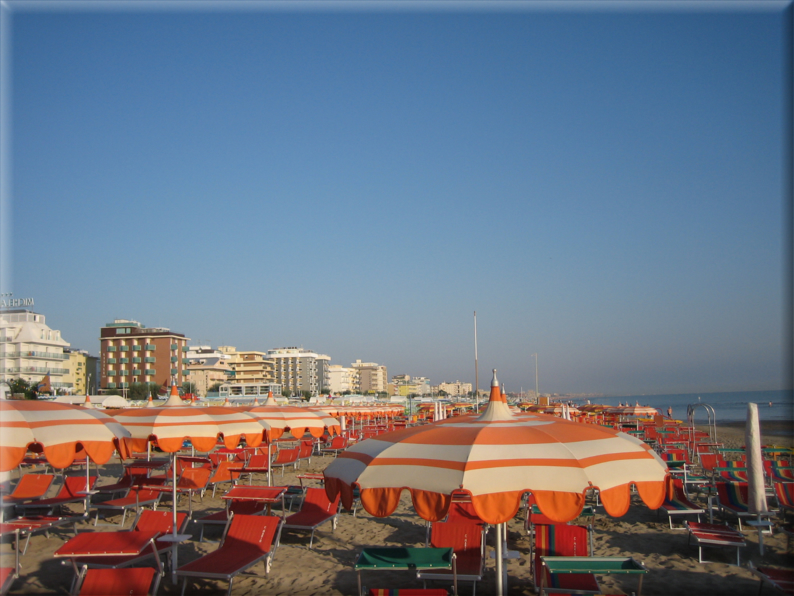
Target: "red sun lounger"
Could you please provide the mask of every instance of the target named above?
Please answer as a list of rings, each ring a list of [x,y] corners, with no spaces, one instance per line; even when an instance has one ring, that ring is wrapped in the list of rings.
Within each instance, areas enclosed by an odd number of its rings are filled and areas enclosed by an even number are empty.
[[[43,499],[50,487],[55,477],[53,474],[34,474],[28,473],[21,478],[11,493],[3,496],[2,501],[3,505],[11,505],[27,501],[30,502]]]
[[[265,574],[269,573],[274,555],[279,542],[283,522],[280,517],[255,515],[232,515],[218,549],[177,569],[176,575],[184,577],[181,595],[184,595],[188,578],[223,579],[229,581],[227,596],[231,593],[234,578],[260,561],[264,561]]]
[[[264,501],[260,502],[256,501],[249,501],[231,500],[227,509],[222,510],[195,520],[193,521],[201,526],[199,542],[203,542],[203,538],[204,530],[206,525],[219,525],[226,526],[231,514],[244,515],[260,515],[264,514],[267,505]]]
[[[555,524],[551,525],[537,524],[535,528],[533,567],[533,578],[536,591],[543,585],[545,593],[566,593],[575,592],[600,593],[600,588],[594,574],[590,573],[560,574],[549,573],[542,563],[541,557],[546,556],[588,556],[591,541],[588,528],[583,526],[563,524]],[[540,575],[545,573],[545,579]]]
[[[473,581],[472,596],[476,593],[476,582],[481,580],[484,572],[485,529],[482,525],[470,523],[446,522],[434,522],[431,527],[429,546],[435,548],[444,548],[451,547],[456,557],[456,575],[458,581]],[[453,580],[453,571],[439,570],[423,570],[417,571],[417,579],[428,580]]]
[[[52,513],[55,509],[67,504],[82,502],[87,501],[87,491],[93,488],[97,480],[96,476],[89,477],[88,487],[86,484],[86,478],[83,474],[79,476],[69,476],[64,478],[64,482],[58,494],[52,498],[35,500],[28,502],[16,504],[16,507],[23,510],[30,510]]]
[[[2,567],[0,570],[0,594],[3,595],[7,593],[16,578],[15,569],[12,567]]]
[[[761,582],[759,589],[759,594],[765,582],[770,584],[775,588],[786,594],[794,595],[794,569],[788,568],[776,568],[764,566],[754,567],[751,561],[748,565],[748,569],[760,578]]]
[[[118,525],[123,527],[128,510],[135,509],[138,513],[143,507],[150,506],[155,509],[162,495],[161,491],[152,488],[136,487],[129,491],[125,497],[92,504],[92,507],[96,509],[96,516],[94,525],[97,526],[100,514],[102,511],[105,515],[117,513],[122,513],[121,519]]]
[[[332,521],[332,530],[336,528],[339,505],[340,495],[335,498],[333,502],[329,500],[324,488],[308,488],[300,511],[285,518],[284,528],[294,530],[306,530],[311,531],[309,547],[311,550],[315,530],[328,521]]]
[[[80,596],[144,596],[156,594],[160,580],[160,575],[152,568],[91,569],[84,565],[77,582],[76,593]]]
[[[736,548],[737,566],[740,566],[740,553],[739,549],[746,546],[743,535],[739,532],[731,528],[726,523],[725,525],[689,522],[685,522],[689,533],[688,544],[694,540],[698,547],[698,551],[699,563],[708,563],[702,557],[702,549],[704,546],[711,547]]]

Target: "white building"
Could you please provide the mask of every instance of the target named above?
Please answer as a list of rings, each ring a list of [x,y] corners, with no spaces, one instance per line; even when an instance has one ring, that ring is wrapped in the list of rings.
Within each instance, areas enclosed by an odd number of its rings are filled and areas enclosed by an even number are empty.
[[[295,347],[287,347],[268,350],[267,359],[273,361],[275,382],[281,385],[284,390],[290,391],[294,395],[307,390],[311,395],[316,395],[329,389],[328,371],[330,363],[330,356]]]
[[[45,316],[31,311],[19,309],[0,311],[0,382],[21,378],[34,385],[42,381],[49,374],[51,388],[55,391],[71,391],[74,384],[65,378],[70,372],[66,363],[70,357],[63,350],[71,345],[62,339],[60,331],[51,329],[46,325]],[[5,391],[7,385],[2,383]]]
[[[438,385],[438,392],[444,391],[451,396],[464,396],[468,394],[472,391],[472,383],[462,383],[458,380],[453,383],[444,382]]]
[[[328,369],[328,387],[332,393],[339,394],[348,391],[353,392],[357,391],[358,383],[358,369],[331,364]]]
[[[386,392],[388,385],[387,367],[379,364],[370,362],[368,363],[357,360],[350,365],[358,371],[358,379],[359,385],[356,390],[361,394]]]

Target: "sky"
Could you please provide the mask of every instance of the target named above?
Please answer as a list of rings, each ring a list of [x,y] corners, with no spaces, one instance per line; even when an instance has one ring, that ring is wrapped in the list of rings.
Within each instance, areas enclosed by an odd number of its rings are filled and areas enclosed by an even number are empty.
[[[624,394],[790,389],[790,216],[788,62],[784,60],[789,3],[443,3],[169,4],[92,4],[9,2],[3,7],[4,35],[3,292],[35,299],[35,309],[76,348],[99,352],[99,328],[119,317],[168,328],[201,343],[256,351],[295,345],[331,356],[331,363],[348,365],[357,359],[385,364],[390,375],[428,376],[432,383],[475,380],[474,311],[480,388],[487,388],[493,367],[509,392],[534,388],[537,353],[540,392]]]

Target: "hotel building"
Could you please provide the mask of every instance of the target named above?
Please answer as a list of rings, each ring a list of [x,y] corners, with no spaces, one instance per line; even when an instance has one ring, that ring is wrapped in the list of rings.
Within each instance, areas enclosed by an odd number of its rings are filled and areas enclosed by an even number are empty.
[[[123,389],[135,382],[152,382],[160,384],[174,382],[178,385],[189,379],[186,373],[186,362],[184,358],[189,338],[165,328],[147,328],[139,322],[125,319],[117,319],[100,329],[101,352],[100,357],[100,386],[105,389]]]
[[[275,381],[281,385],[284,390],[288,390],[294,395],[307,391],[314,396],[329,389],[329,378],[328,373],[330,362],[330,356],[316,353],[296,347],[288,347],[268,350],[266,357],[274,362]]]
[[[232,374],[227,378],[227,382],[237,384],[256,384],[260,385],[269,384],[275,382],[274,361],[268,357],[266,353],[257,351],[238,351],[232,346],[219,346],[218,351],[226,358],[225,363],[230,367]]]
[[[387,367],[376,363],[366,363],[359,360],[355,360],[357,361],[350,366],[358,371],[358,386],[355,391],[362,394],[386,392],[388,388]]]
[[[70,357],[64,350],[71,345],[62,339],[60,331],[51,329],[46,324],[44,315],[23,309],[0,310],[0,382],[21,378],[33,385],[38,384],[49,374],[51,389],[67,393],[73,389],[73,383],[65,377],[69,372],[67,362]]]

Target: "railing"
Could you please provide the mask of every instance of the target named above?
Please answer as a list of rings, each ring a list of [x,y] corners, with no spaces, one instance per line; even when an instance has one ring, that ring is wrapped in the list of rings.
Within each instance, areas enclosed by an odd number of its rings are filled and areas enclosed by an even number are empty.
[[[7,358],[26,358],[30,357],[35,358],[43,358],[57,360],[69,360],[69,354],[34,351],[23,351],[21,352],[6,353],[0,354],[0,357]]]
[[[35,367],[30,366],[26,367],[6,367],[0,368],[0,373],[27,373],[32,372],[50,374],[67,374],[70,370],[62,368],[57,368]]]

